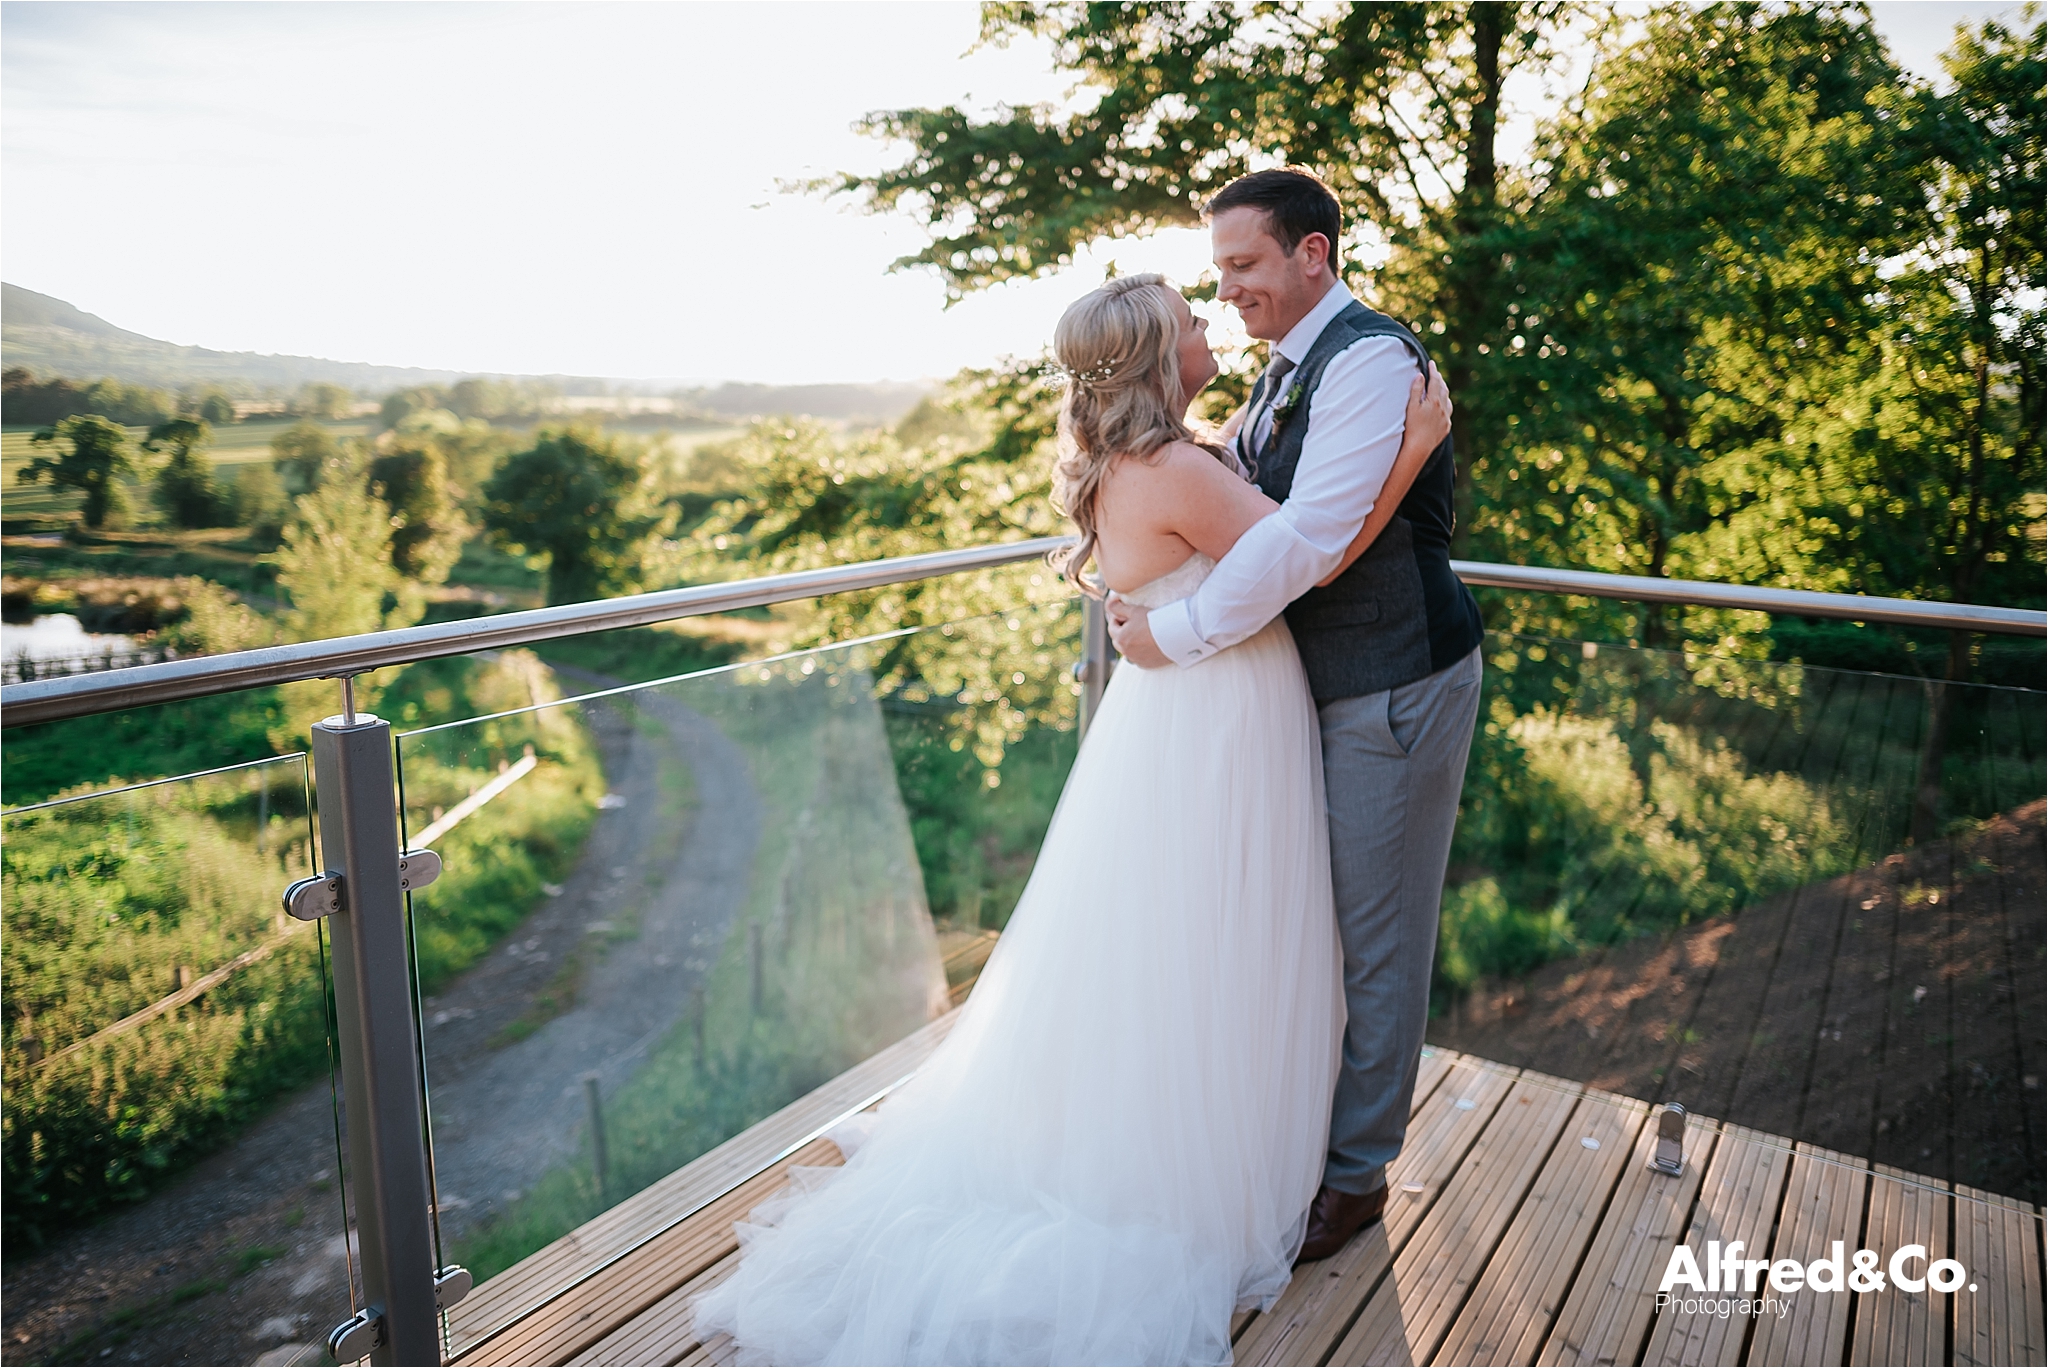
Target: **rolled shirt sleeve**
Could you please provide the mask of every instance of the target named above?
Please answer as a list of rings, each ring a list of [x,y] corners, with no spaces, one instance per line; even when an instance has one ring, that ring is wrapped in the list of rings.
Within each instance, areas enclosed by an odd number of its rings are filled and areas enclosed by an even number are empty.
[[[1150,611],[1147,621],[1156,644],[1176,665],[1189,666],[1256,633],[1336,566],[1371,512],[1399,455],[1410,388],[1418,367],[1403,341],[1392,337],[1366,337],[1331,360],[1309,402],[1308,425],[1289,496],[1277,510],[1249,528],[1193,595]]]

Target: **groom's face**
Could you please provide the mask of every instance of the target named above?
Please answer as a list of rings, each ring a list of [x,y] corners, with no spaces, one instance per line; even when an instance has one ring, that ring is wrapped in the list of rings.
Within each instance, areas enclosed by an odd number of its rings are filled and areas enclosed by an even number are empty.
[[[1321,234],[1309,234],[1290,255],[1270,230],[1270,215],[1262,209],[1243,205],[1223,211],[1211,220],[1213,260],[1219,272],[1218,298],[1237,309],[1251,337],[1276,342],[1315,306],[1332,283],[1326,268],[1329,247]]]

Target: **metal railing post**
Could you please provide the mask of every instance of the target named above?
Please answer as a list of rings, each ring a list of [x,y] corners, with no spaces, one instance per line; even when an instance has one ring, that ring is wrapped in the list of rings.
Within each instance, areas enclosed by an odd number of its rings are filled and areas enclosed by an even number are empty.
[[[1079,727],[1084,736],[1097,713],[1116,658],[1110,639],[1104,601],[1092,595],[1083,595],[1083,654],[1075,669],[1075,676],[1082,686]]]
[[[328,870],[343,875],[341,906],[330,915],[335,1000],[366,1311],[383,1325],[370,1357],[375,1364],[437,1364],[442,1363],[416,1032],[409,975],[390,723],[351,710],[348,716],[331,716],[311,728],[322,850]]]

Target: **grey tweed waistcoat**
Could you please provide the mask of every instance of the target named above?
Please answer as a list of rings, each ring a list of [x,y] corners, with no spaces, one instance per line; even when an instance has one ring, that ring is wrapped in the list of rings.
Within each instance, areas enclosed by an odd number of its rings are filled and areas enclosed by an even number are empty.
[[[1457,662],[1479,645],[1483,630],[1476,601],[1450,568],[1449,548],[1454,522],[1453,491],[1455,464],[1452,439],[1448,435],[1431,456],[1379,538],[1338,580],[1303,594],[1285,611],[1317,703],[1379,692],[1423,679]],[[1372,336],[1398,337],[1424,368],[1430,359],[1418,338],[1400,323],[1355,301],[1327,325],[1299,366],[1281,381],[1285,392],[1302,391],[1285,418],[1280,420],[1255,466],[1255,483],[1275,501],[1285,501],[1292,487],[1315,392],[1329,363],[1355,341]],[[1255,391],[1253,413],[1266,396]]]

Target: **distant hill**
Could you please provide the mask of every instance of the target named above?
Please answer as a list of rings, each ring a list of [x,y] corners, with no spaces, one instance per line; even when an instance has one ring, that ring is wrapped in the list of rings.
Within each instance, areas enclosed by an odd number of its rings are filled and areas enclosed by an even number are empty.
[[[342,362],[310,357],[220,351],[166,342],[117,327],[66,302],[12,284],[0,283],[0,355],[7,367],[24,366],[41,376],[60,375],[84,379],[111,377],[128,383],[171,388],[194,384],[217,384],[227,388],[290,391],[307,382],[330,382],[369,394],[414,385],[450,382],[462,378],[463,372]]]
[[[288,394],[307,382],[335,383],[369,397],[411,386],[451,383],[474,373],[337,361],[311,357],[222,351],[171,343],[126,330],[61,300],[11,284],[0,283],[0,358],[7,367],[25,367],[41,378],[61,376],[84,380],[109,377],[131,384],[177,389],[190,385],[216,385],[244,395]],[[544,381],[566,395],[667,394],[687,408],[713,417],[743,419],[774,414],[797,414],[849,422],[892,422],[913,407],[933,386],[914,382],[780,386],[731,382],[713,386],[683,380],[614,380],[556,375],[500,378]]]

